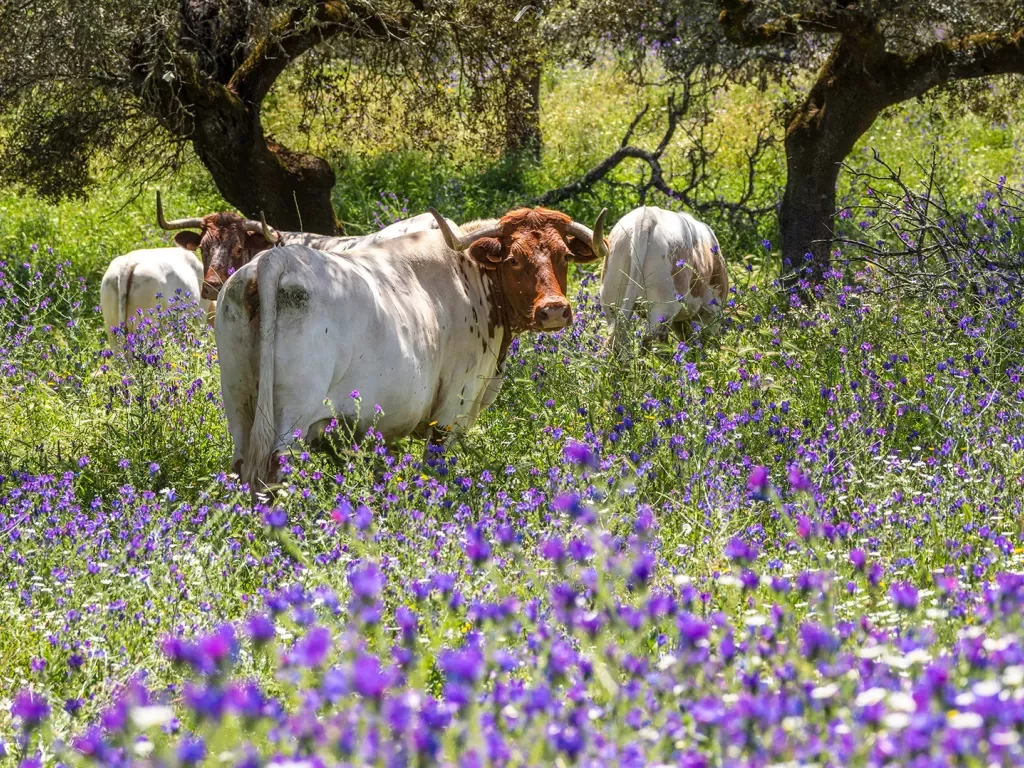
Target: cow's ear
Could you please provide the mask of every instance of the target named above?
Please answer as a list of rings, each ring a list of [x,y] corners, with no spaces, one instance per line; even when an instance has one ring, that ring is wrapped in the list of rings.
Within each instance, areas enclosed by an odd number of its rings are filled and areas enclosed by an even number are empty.
[[[273,244],[268,241],[261,232],[250,232],[246,232],[247,236],[246,245],[253,255],[273,247]]]
[[[567,242],[570,252],[569,260],[580,263],[586,263],[596,260],[597,256],[589,245],[579,238],[573,237],[568,237]]]
[[[469,255],[482,267],[486,269],[496,269],[504,258],[504,247],[499,239],[487,237],[483,237],[476,240],[472,243],[468,250]]]
[[[193,252],[199,248],[201,241],[201,235],[192,231],[184,230],[179,232],[174,236],[174,240],[177,245]]]

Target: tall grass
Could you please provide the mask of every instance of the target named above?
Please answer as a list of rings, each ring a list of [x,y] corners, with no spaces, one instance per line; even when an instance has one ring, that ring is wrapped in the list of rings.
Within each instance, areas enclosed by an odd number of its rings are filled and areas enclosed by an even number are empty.
[[[971,279],[917,292],[853,259],[831,276],[811,307],[773,283],[769,248],[745,254],[743,243],[771,232],[733,233],[734,290],[722,335],[644,352],[635,338],[625,359],[608,357],[594,274],[581,269],[573,277],[574,324],[560,333],[523,335],[513,346],[499,400],[446,451],[421,462],[421,445],[336,442],[334,457],[295,449],[286,492],[263,505],[231,476],[214,341],[192,307],[174,305],[126,339],[122,356],[107,350],[95,304],[96,278],[110,256],[158,240],[145,198],[120,211],[124,190],[103,187],[90,202],[48,206],[7,192],[0,200],[0,401],[5,419],[0,440],[0,596],[0,736],[8,761],[123,764],[132,756],[174,765],[338,762],[404,764],[779,764],[1019,764],[1024,684],[1021,479],[1024,475],[1021,286],[1016,274],[979,269],[978,253],[1016,259],[1022,240],[1019,221],[1000,195],[967,197],[984,176],[1015,172],[1015,151],[979,121],[963,120],[969,150],[953,148],[944,167],[963,215],[961,257]],[[609,95],[599,136],[580,117],[603,87],[600,73],[570,73],[547,94],[548,151],[539,169],[479,160],[450,166],[416,153],[368,155],[342,163],[335,201],[353,227],[437,203],[455,218],[494,213],[601,156],[635,103]],[[888,117],[875,136],[903,166],[929,143],[912,111]],[[218,207],[197,168],[164,185],[173,215]],[[572,212],[587,219],[591,200]]]

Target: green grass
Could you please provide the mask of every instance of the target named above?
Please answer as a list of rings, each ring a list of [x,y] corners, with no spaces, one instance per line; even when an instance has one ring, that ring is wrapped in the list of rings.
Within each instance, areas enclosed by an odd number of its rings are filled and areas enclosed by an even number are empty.
[[[350,596],[345,566],[360,556],[388,562],[387,615],[410,600],[408,584],[437,566],[457,571],[466,600],[541,597],[567,575],[536,554],[537,543],[568,525],[550,509],[551,498],[568,489],[599,492],[606,605],[642,599],[626,586],[616,548],[632,536],[640,509],[650,504],[657,519],[658,584],[687,579],[708,592],[707,613],[720,611],[736,625],[780,602],[791,619],[786,640],[795,648],[793,622],[871,619],[881,628],[935,632],[935,652],[948,652],[974,613],[911,619],[888,609],[884,585],[900,579],[928,588],[934,571],[951,567],[970,590],[981,591],[997,570],[1019,569],[1021,522],[1014,484],[1024,473],[1024,453],[1007,445],[1020,426],[1020,310],[1011,306],[1003,317],[975,296],[914,300],[880,290],[869,278],[852,294],[833,287],[818,305],[783,313],[760,238],[775,236],[770,217],[749,231],[718,228],[738,291],[725,334],[685,350],[667,348],[617,361],[603,354],[604,323],[595,308],[590,270],[574,271],[571,297],[580,322],[576,335],[521,337],[496,404],[454,446],[445,466],[423,467],[408,457],[391,464],[367,446],[333,460],[317,455],[295,463],[300,492],[281,500],[295,528],[271,533],[233,482],[224,478],[232,450],[219,402],[219,371],[210,330],[184,321],[164,344],[155,338],[126,361],[108,356],[96,312],[99,276],[114,255],[166,240],[153,223],[153,185],[135,201],[127,189],[107,182],[89,200],[47,205],[15,190],[0,192],[0,253],[8,255],[0,343],[6,368],[0,386],[0,491],[11,508],[30,497],[29,519],[1,542],[0,575],[10,588],[0,594],[0,700],[31,684],[60,699],[84,696],[90,717],[106,707],[114,690],[145,669],[150,687],[182,683],[185,674],[168,663],[158,644],[167,633],[190,635],[251,614],[264,592],[294,582]],[[432,204],[457,220],[493,215],[576,176],[616,145],[639,103],[606,70],[563,72],[545,87],[544,160],[525,167],[462,152],[447,158],[393,148],[338,157],[337,211],[356,232],[406,202],[410,215]],[[967,205],[986,178],[1020,175],[1020,127],[994,128],[984,120],[911,104],[882,119],[853,154],[856,164],[871,147],[918,180],[916,165],[939,140],[943,179],[953,197]],[[806,570],[832,574],[821,594],[774,594],[764,585],[742,594],[718,578],[734,569],[722,552],[734,534],[756,540],[766,552],[757,566],[791,578]],[[737,89],[716,104],[714,129],[730,139],[721,156],[726,187],[735,189],[752,114],[774,95]],[[495,507],[509,513],[524,541],[499,564],[473,571],[462,556],[460,535]],[[423,609],[427,635],[416,685],[439,694],[442,680],[432,660],[466,633],[466,610],[431,601]],[[224,207],[201,168],[193,164],[162,184],[169,216],[192,215]],[[341,495],[370,503],[377,517],[368,534],[339,533],[328,517]],[[585,479],[561,460],[568,437],[600,445],[606,464]],[[625,192],[603,188],[598,195],[563,207],[586,222],[605,204],[613,220],[634,205]],[[57,491],[14,496],[11,470],[50,476],[49,490],[67,473],[69,503],[55,511]],[[854,530],[850,537],[802,545],[792,527],[801,514]],[[783,494],[779,504],[755,504],[745,491],[747,476],[754,465],[766,465]],[[290,690],[270,657],[251,654],[238,668],[274,691]],[[854,546],[863,547],[887,570],[882,587],[867,587],[847,562]],[[615,628],[605,643],[653,657],[653,637]],[[821,492],[818,499],[787,491],[786,471],[793,462],[805,469]],[[764,195],[779,195],[783,163],[777,151],[765,160]],[[50,736],[66,737],[80,729],[78,722],[58,712]],[[982,526],[1014,540],[1007,553],[976,533]],[[366,637],[370,650],[387,656],[390,638],[383,629]],[[89,650],[82,672],[66,672],[71,648]],[[790,654],[805,681],[821,682],[813,666]],[[741,694],[735,674],[706,685]],[[0,735],[15,731],[6,706],[0,706]],[[942,319],[955,303],[955,318],[976,314],[963,328]],[[419,456],[422,447],[408,440],[394,453]],[[624,713],[615,710],[614,732],[625,739]],[[318,605],[319,615],[345,629],[344,621]],[[948,360],[979,373],[943,372]],[[615,698],[599,689],[595,699],[615,709]],[[965,558],[954,539],[976,548]],[[1020,631],[1008,618],[999,631]]]

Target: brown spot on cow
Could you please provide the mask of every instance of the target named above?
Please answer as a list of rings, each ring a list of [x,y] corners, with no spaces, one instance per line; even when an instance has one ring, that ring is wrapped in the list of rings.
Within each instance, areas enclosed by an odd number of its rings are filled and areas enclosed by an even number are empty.
[[[250,321],[258,321],[260,309],[260,302],[258,278],[258,270],[254,270],[252,275],[246,283],[244,297],[245,304],[249,314]]]

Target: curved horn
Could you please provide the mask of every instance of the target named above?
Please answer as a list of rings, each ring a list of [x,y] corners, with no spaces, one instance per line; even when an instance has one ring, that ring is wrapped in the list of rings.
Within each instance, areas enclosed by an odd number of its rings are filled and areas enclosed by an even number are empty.
[[[174,220],[169,222],[165,220],[162,207],[161,192],[157,189],[156,198],[156,208],[158,225],[164,230],[191,229],[202,229],[202,218],[190,218]]]
[[[259,228],[262,234],[267,241],[272,244],[277,244],[280,239],[280,235],[277,231],[272,229],[267,225],[264,212],[261,210],[261,219],[259,223]],[[247,226],[250,222],[246,221]]]
[[[608,250],[605,244],[603,232],[604,219],[607,212],[607,208],[602,208],[595,222],[592,235],[592,250],[597,257],[603,260],[608,254]]]
[[[501,227],[496,225],[461,235],[454,235],[446,219],[435,209],[431,207],[429,211],[434,217],[448,247],[457,251],[464,251],[476,240],[485,237],[493,237],[501,233]]]
[[[594,254],[600,258],[604,258],[607,252],[604,242],[603,231],[604,218],[607,212],[607,208],[603,208],[596,219],[593,230],[577,222],[571,222],[568,226],[567,230],[570,235],[580,238],[590,245]]]

